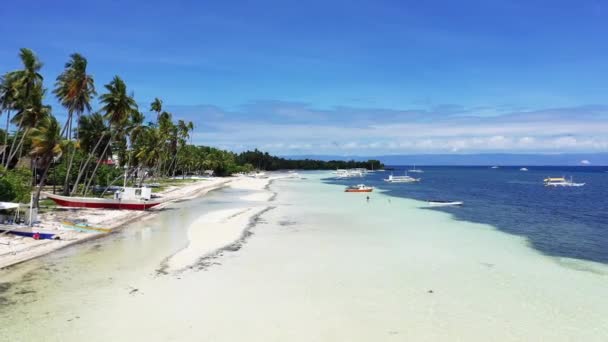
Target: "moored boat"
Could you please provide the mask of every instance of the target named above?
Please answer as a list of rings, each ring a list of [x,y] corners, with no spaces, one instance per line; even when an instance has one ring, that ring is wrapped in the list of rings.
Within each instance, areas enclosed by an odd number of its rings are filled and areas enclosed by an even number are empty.
[[[462,206],[464,203],[461,201],[454,201],[434,200],[429,200],[428,203],[429,206],[434,207],[454,206]]]
[[[417,169],[415,165],[414,165],[413,169],[408,170],[408,172],[413,173],[423,173],[424,171],[420,169]]]
[[[384,179],[385,182],[392,183],[409,183],[418,182],[422,179],[418,178],[414,178],[410,176],[406,175],[402,176],[395,176],[392,174],[386,179]]]
[[[363,184],[359,184],[359,185],[350,186],[345,189],[345,192],[371,192],[373,191],[373,187],[370,187]]]
[[[574,183],[571,176],[569,180],[564,177],[549,177],[544,179],[544,184],[545,186],[558,187],[580,187],[585,185],[585,183]]]
[[[134,210],[146,210],[162,203],[162,200],[151,200],[151,188],[124,188],[114,193],[114,198],[75,197],[70,197],[47,193],[44,195],[59,205],[64,207],[87,208],[117,209]]]

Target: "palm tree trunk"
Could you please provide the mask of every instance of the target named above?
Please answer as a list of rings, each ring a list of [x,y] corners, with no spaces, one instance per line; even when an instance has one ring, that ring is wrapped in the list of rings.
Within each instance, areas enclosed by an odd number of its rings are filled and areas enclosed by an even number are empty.
[[[7,119],[5,131],[4,145],[3,156],[4,157],[6,158],[7,154],[7,149],[9,132],[10,114],[10,110],[7,110]]]
[[[70,194],[71,195],[72,195],[76,192],[81,178],[87,168],[90,161],[90,160],[95,153],[98,147],[102,141],[103,139],[103,134],[102,136],[98,141],[95,146],[92,152],[88,155],[86,160],[84,164],[80,169],[79,167],[79,172],[77,176],[77,178]]]
[[[102,161],[111,143],[112,139],[112,137],[111,136],[103,151],[101,157],[96,164],[96,165],[85,187],[83,192],[83,196],[86,196],[88,189],[89,188],[92,181],[93,180],[98,168]]]
[[[67,153],[70,154],[70,160],[68,164],[65,180],[64,179],[63,195],[68,195],[69,191],[69,181],[71,168],[75,152],[70,143],[70,149],[73,153]],[[68,138],[69,140],[69,128],[71,124],[72,119],[72,115],[73,115],[71,111],[69,111],[68,116],[64,125],[62,129],[61,134],[62,138],[65,134],[67,140]]]
[[[11,144],[11,147],[8,154],[8,158],[6,160],[5,167],[8,168],[8,166],[12,157],[10,157],[14,149],[16,140],[17,140],[18,134],[21,130],[21,126],[23,122],[23,117],[22,117],[19,124],[17,131],[16,130],[14,138]],[[8,123],[7,125],[7,130],[8,128]],[[8,130],[7,133],[8,135]]]
[[[34,204],[35,208],[39,208],[39,200],[41,191],[44,186],[45,185],[48,174],[48,172],[52,163],[52,157],[49,158],[47,157],[46,165],[37,188],[33,201],[33,206]]]
[[[19,152],[22,147],[24,140],[26,136],[29,131],[29,128],[26,128],[23,133],[19,143],[14,151],[13,152],[11,147],[11,154],[9,154],[9,161],[13,159],[17,153],[18,152]],[[7,162],[7,168],[8,166],[8,160]]]

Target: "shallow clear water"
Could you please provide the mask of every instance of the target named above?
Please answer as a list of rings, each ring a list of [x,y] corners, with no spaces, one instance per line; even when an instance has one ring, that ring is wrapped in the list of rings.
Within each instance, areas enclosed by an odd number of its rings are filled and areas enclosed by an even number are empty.
[[[500,232],[490,226],[460,221],[445,213],[419,209],[421,202],[374,192],[368,202],[363,194],[345,194],[341,186],[322,183],[323,174],[313,173],[304,181],[280,181],[271,185],[279,194],[271,204],[277,208],[265,213],[242,249],[209,260],[210,267],[178,274],[156,274],[162,261],[186,244],[186,229],[197,217],[215,209],[239,205],[239,193],[229,190],[217,191],[201,199],[182,203],[150,220],[139,222],[112,237],[91,242],[0,272],[2,304],[0,308],[0,340],[13,341],[305,341],[498,340],[605,341],[608,336],[608,270],[604,265],[575,260],[549,258],[529,247],[525,239]]]
[[[380,172],[369,175],[362,179],[335,180],[327,179],[331,183],[344,185],[364,182],[384,190],[388,195],[421,200],[437,199],[465,201],[465,207],[433,209],[451,213],[460,220],[489,224],[505,232],[526,237],[535,249],[543,253],[554,256],[584,259],[608,264],[608,167],[530,167],[528,172],[519,171],[520,167],[502,167],[498,169],[491,169],[487,167],[418,167],[426,172],[409,175],[422,179],[421,183],[403,184],[392,184],[382,181],[392,172],[399,176],[412,167],[396,166],[394,171]],[[551,188],[543,186],[543,178],[550,177],[572,176],[575,182],[587,183],[582,187],[560,188]]]

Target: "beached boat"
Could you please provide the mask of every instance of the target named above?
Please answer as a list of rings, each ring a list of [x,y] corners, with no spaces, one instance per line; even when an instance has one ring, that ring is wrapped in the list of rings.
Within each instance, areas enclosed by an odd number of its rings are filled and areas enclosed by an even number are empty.
[[[386,179],[384,179],[385,182],[392,183],[409,183],[418,182],[422,179],[418,178],[414,178],[410,176],[406,175],[402,176],[395,176],[392,174]]]
[[[545,179],[544,180],[544,184],[545,186],[558,187],[580,187],[585,185],[585,183],[573,183],[572,176],[569,180],[564,177],[549,177]]]
[[[112,229],[92,226],[87,223],[83,222],[63,221],[62,224],[63,228],[79,231],[81,232],[108,233],[112,231]]]
[[[434,207],[456,206],[462,206],[464,202],[460,201],[453,201],[433,200],[429,200],[428,203],[429,206]]]
[[[5,233],[20,236],[29,237],[37,239],[43,239],[56,240],[61,238],[54,232],[43,230],[38,229],[34,227],[21,226],[15,225],[0,225],[0,234]]]
[[[114,193],[114,198],[73,197],[71,197],[45,193],[45,196],[61,206],[67,207],[88,208],[120,209],[133,210],[146,210],[163,202],[160,200],[151,200],[152,195],[150,188],[124,188]]]
[[[359,185],[350,186],[345,189],[345,192],[371,192],[373,191],[373,187],[370,187],[363,184],[359,184]]]

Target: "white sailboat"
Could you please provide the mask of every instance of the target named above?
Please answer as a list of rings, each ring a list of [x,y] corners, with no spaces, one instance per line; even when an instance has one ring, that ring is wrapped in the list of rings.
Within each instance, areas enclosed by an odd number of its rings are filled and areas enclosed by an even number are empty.
[[[408,172],[415,173],[423,173],[424,171],[420,169],[416,169],[416,165],[414,165],[413,169],[408,170]]]

